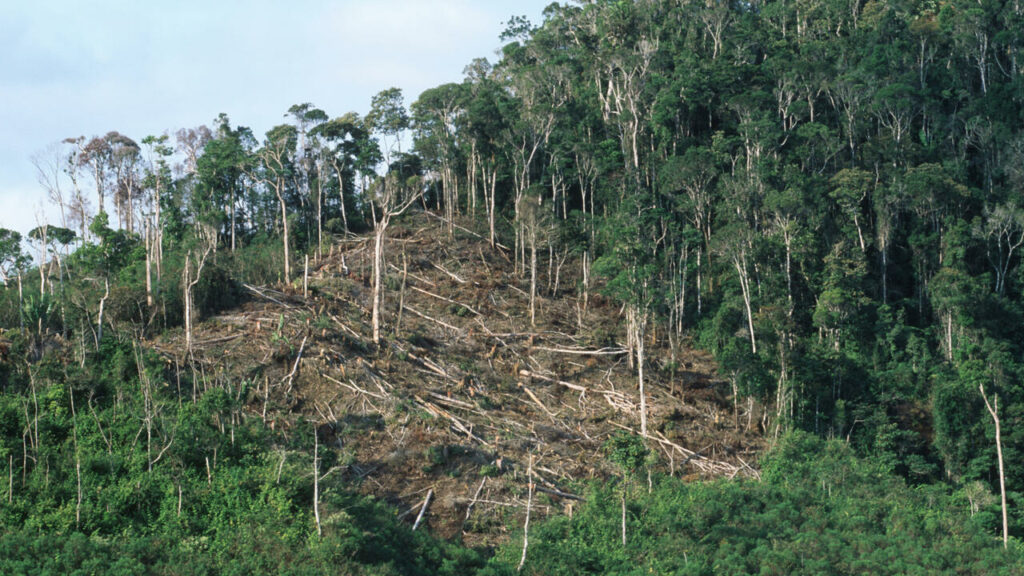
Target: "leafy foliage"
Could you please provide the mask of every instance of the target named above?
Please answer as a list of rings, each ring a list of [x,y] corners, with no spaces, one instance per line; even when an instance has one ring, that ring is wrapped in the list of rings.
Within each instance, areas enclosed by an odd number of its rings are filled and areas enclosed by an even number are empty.
[[[762,479],[685,484],[671,478],[659,478],[650,493],[634,493],[627,507],[630,537],[624,547],[619,537],[620,509],[612,487],[592,486],[587,493],[587,503],[571,517],[558,517],[540,526],[533,534],[523,574],[900,574],[917,573],[1020,574],[1021,550],[1004,551],[986,532],[984,514],[971,515],[959,496],[937,486],[910,487],[878,463],[857,457],[847,444],[835,441],[825,442],[802,432],[789,434],[764,461]],[[512,546],[499,552],[482,574],[513,574],[519,549]]]

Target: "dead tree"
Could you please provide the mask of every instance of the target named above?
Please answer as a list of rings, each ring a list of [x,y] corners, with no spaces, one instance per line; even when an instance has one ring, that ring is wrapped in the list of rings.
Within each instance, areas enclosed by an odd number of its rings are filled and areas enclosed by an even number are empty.
[[[319,506],[319,482],[320,478],[319,467],[319,452],[318,431],[315,422],[313,427],[314,445],[313,468],[314,491],[313,492],[313,509],[317,533],[317,537],[322,537],[322,529]]]
[[[379,346],[381,339],[381,317],[384,295],[382,282],[384,263],[384,244],[386,237],[386,232],[392,218],[403,213],[422,196],[422,188],[415,179],[400,183],[397,174],[389,174],[381,180],[376,192],[376,201],[377,207],[374,234],[372,324],[373,342]]]
[[[184,305],[186,341],[186,349],[191,355],[192,347],[192,325],[194,314],[193,290],[200,280],[204,265],[216,242],[216,232],[211,226],[201,225],[197,229],[197,245],[187,252],[182,280]],[[195,261],[195,269],[193,273],[192,261]]]
[[[1002,519],[1003,537],[1004,548],[1008,547],[1008,525],[1007,502],[1003,457],[1001,443],[1001,437],[1000,420],[998,414],[998,395],[994,396],[991,404],[984,390],[983,384],[979,384],[979,389],[987,409],[993,420],[995,428],[995,437],[997,453],[1000,486]]]

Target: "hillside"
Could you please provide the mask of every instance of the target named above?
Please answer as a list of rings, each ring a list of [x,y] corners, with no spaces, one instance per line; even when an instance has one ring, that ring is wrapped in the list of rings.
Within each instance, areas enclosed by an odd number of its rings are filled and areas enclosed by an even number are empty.
[[[322,260],[311,259],[306,297],[299,278],[288,292],[247,285],[248,302],[196,324],[191,357],[179,330],[150,343],[172,364],[193,366],[213,385],[227,385],[245,395],[246,416],[279,430],[315,422],[323,444],[338,451],[337,477],[397,506],[406,522],[413,522],[428,492],[432,494],[424,522],[446,539],[463,533],[468,543],[493,543],[504,538],[507,522],[525,510],[528,460],[532,457],[535,489],[549,497],[534,513],[571,512],[581,480],[608,478],[618,473],[601,448],[616,430],[638,430],[636,375],[627,362],[620,307],[595,294],[584,311],[571,261],[564,264],[557,292],[544,272],[535,327],[527,317],[529,280],[516,274],[509,254],[461,226],[449,235],[435,216],[419,212],[398,223],[387,241],[386,343],[375,351],[370,326],[370,236],[339,240]],[[709,355],[685,347],[673,352],[652,332],[648,389],[650,445],[657,453],[655,469],[688,479],[758,474],[753,467],[764,444],[756,405],[735,406]]]
[[[46,552],[21,554],[20,540],[40,545],[53,534],[143,561],[157,548],[166,574],[193,558],[197,574],[216,574],[240,563],[256,574],[301,565],[304,573],[432,574],[841,573],[996,573],[1019,562],[1024,533],[1024,169],[1024,6],[1006,2],[705,3],[650,1],[552,3],[539,25],[511,17],[494,60],[470,61],[462,78],[410,95],[385,87],[360,111],[297,102],[265,133],[224,112],[211,123],[135,140],[116,130],[64,139],[39,164],[40,182],[62,217],[25,233],[0,227],[0,472],[6,463],[6,493],[0,489],[0,557],[40,559]]]

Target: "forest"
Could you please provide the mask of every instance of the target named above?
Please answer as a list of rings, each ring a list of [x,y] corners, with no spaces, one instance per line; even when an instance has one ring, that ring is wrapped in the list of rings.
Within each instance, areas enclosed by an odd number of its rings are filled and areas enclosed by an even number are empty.
[[[527,574],[1024,574],[1024,83],[1024,6],[1015,0],[863,0],[715,2],[684,0],[589,0],[548,6],[542,24],[511,17],[498,59],[468,62],[463,81],[430,88],[410,102],[398,88],[382,89],[365,112],[329,113],[308,102],[287,108],[282,123],[260,136],[223,113],[211,123],[137,139],[118,132],[68,137],[32,159],[60,219],[22,234],[0,228],[0,504],[0,572],[11,574],[231,574],[236,573]],[[333,443],[338,415],[313,420],[292,403],[274,401],[264,378],[234,379],[197,360],[204,323],[263,297],[284,306],[310,293],[310,276],[330,265],[358,281],[362,330],[336,336],[375,369],[414,354],[400,333],[409,271],[403,239],[428,224],[433,242],[459,248],[458,238],[480,240],[461,260],[505,265],[522,298],[500,314],[519,319],[520,332],[549,330],[555,300],[579,315],[558,325],[603,354],[618,354],[629,429],[597,439],[608,473],[566,484],[576,507],[529,523],[535,483],[524,458],[515,465],[526,513],[505,516],[500,536],[481,544],[413,529],[413,519],[361,488],[348,452]],[[694,445],[682,464],[666,460],[665,382],[690,369],[693,349],[710,355],[725,418],[764,450],[729,474],[682,474],[675,468],[707,456]],[[284,311],[260,327],[280,352],[281,379],[291,393],[308,340],[286,337]],[[446,326],[477,311],[458,289],[445,297],[452,319],[429,319]],[[306,319],[306,334],[329,335],[327,311]],[[461,363],[465,381],[504,344],[499,338],[489,355]],[[453,457],[447,447],[431,456],[438,471]],[[401,411],[429,404],[409,392]],[[345,251],[355,241],[365,247],[358,262]],[[545,506],[563,507],[559,494],[545,493]],[[434,263],[455,284],[465,278]],[[549,402],[526,388],[530,405]]]

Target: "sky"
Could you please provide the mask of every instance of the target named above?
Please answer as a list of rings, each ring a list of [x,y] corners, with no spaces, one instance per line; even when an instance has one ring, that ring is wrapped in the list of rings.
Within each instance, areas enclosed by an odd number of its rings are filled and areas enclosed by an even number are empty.
[[[373,94],[392,86],[402,88],[407,106],[426,88],[462,80],[464,67],[479,56],[495,61],[504,24],[513,15],[524,15],[537,26],[550,0],[113,0],[33,0],[0,3],[0,226],[25,233],[40,221],[59,222],[38,181],[32,157],[68,137],[103,135],[114,129],[136,140],[205,124],[211,126],[219,113],[228,113],[233,125],[250,126],[258,137],[281,122],[290,105],[309,102],[335,117],[350,111],[366,114]]]

